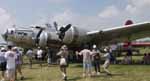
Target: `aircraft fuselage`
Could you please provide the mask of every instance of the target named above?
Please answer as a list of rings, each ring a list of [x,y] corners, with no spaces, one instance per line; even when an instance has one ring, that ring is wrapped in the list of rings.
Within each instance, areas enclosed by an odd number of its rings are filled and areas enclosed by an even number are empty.
[[[52,48],[51,47],[55,48],[59,47],[63,44],[65,44],[71,47],[75,47],[80,46],[84,43],[88,43],[86,42],[90,41],[86,35],[86,32],[88,31],[75,27],[71,26],[71,28],[67,31],[66,31],[64,35],[63,40],[60,40],[58,34],[58,32],[54,31],[53,31],[50,29],[35,28],[27,29],[22,29],[16,28],[12,29],[8,29],[6,33],[5,32],[5,37],[4,37],[6,41],[10,42],[18,46],[24,47],[26,48],[35,47],[39,46],[45,48],[43,47],[48,47]]]

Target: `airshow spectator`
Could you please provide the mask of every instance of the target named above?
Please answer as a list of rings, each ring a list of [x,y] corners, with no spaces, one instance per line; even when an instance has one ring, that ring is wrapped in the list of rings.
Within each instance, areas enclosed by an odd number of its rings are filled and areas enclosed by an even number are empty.
[[[127,57],[129,61],[129,64],[133,63],[132,62],[132,47],[129,43],[129,45],[127,49]]]
[[[24,78],[23,74],[22,73],[22,59],[23,61],[22,56],[22,51],[21,53],[17,47],[14,47],[14,51],[15,51],[17,56],[16,61],[16,78],[17,76],[17,70],[21,77],[20,79],[23,80]]]
[[[92,59],[93,63],[92,61],[95,71],[95,73],[98,75],[100,75],[100,60],[101,56],[100,55],[100,51],[98,50],[96,45],[93,45],[92,55]]]
[[[108,69],[110,64],[111,58],[110,51],[109,53],[110,49],[109,48],[105,48],[104,51],[106,52],[103,57],[105,57],[105,61],[103,65],[103,67],[104,71],[108,74],[106,75],[111,75],[110,71]]]
[[[42,61],[43,55],[43,51],[39,46],[37,52],[37,57],[39,65],[42,67]]]
[[[51,48],[46,47],[47,53],[47,62],[49,67],[52,62],[52,53],[50,49]]]
[[[148,54],[144,53],[143,60],[143,64],[147,64],[147,55]]]
[[[90,76],[91,78],[92,63],[91,65],[92,61],[92,55],[90,50],[89,50],[87,45],[85,45],[83,51],[82,49],[79,53],[79,55],[83,55],[83,77]]]
[[[32,62],[33,54],[33,50],[31,49],[29,49],[26,53],[27,56],[29,61],[29,66],[31,70],[32,67]]]
[[[62,73],[64,81],[65,80],[67,80],[67,71],[66,70],[68,66],[69,61],[68,63],[68,56],[69,52],[67,47],[68,46],[64,45],[60,48],[60,50],[57,54],[59,57],[60,55],[60,60],[59,65],[60,63],[60,69]]]
[[[5,57],[7,61],[7,66],[6,64],[7,72],[7,79],[10,81],[15,81],[15,76],[16,66],[16,62],[17,56],[15,51],[17,50],[14,48],[11,47],[13,46],[8,46],[8,50],[5,54]]]
[[[123,60],[123,64],[129,64],[129,60],[127,56],[128,55],[125,55]]]
[[[2,77],[1,81],[5,81],[6,78],[5,77],[6,65],[7,64],[5,56],[6,50],[3,46],[1,49],[0,56],[0,70],[2,71],[1,76]]]
[[[147,60],[148,60],[148,64],[150,64],[150,53],[148,53]]]

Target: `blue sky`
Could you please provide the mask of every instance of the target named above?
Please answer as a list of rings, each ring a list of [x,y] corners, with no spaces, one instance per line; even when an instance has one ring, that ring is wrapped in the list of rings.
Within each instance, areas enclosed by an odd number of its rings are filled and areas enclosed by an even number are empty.
[[[0,3],[0,8],[2,8],[6,10],[9,14],[15,18],[16,22],[16,24],[23,25],[28,25],[32,24],[37,21],[37,20],[41,18],[39,16],[45,17],[50,16],[53,14],[61,13],[66,10],[68,9],[75,13],[88,16],[96,15],[102,10],[107,6],[114,4],[114,1],[116,6],[122,6],[125,3],[122,3],[121,2],[121,0],[55,0],[57,1],[53,0],[1,0]],[[121,3],[122,4],[122,5],[119,4]]]
[[[24,26],[28,27],[30,25],[40,25],[48,22],[51,23],[56,20],[60,25],[71,23],[76,26],[89,29],[92,30],[117,26],[125,24],[124,23],[127,19],[131,19],[135,22],[138,22],[149,21],[150,17],[149,15],[150,13],[150,8],[149,10],[150,5],[150,1],[148,0],[0,0],[0,27],[4,29],[3,27],[7,28],[13,26],[11,25],[16,24],[18,26]]]

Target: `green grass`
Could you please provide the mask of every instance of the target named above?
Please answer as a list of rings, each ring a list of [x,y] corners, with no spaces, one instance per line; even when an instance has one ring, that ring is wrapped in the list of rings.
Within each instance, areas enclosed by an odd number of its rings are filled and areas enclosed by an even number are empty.
[[[146,53],[150,53],[150,49],[149,51],[150,48],[148,47],[144,47],[146,48],[137,48],[141,51],[139,52],[143,54]]]
[[[105,73],[101,73],[101,75],[96,77],[86,78],[82,78],[82,65],[80,64],[70,64],[68,70],[67,69],[68,78],[69,80],[67,81],[150,81],[150,76],[149,78],[150,72],[150,66],[146,65],[111,65],[109,69],[112,73],[114,75],[110,76],[105,75]],[[26,65],[23,66],[23,73],[25,77],[25,80],[22,81],[62,81],[62,77],[60,73],[59,66],[55,65],[51,66],[52,67],[47,67],[45,63],[42,68],[40,67],[38,66],[40,65],[34,64],[33,67],[33,69],[28,69],[30,68]],[[101,67],[101,71],[103,71],[102,69]],[[20,81],[19,79],[18,81]]]
[[[67,81],[150,81],[150,65],[110,65],[109,69],[113,75],[112,76],[108,76],[104,73],[101,73],[101,75],[96,77],[86,78],[82,78],[82,64],[70,64],[67,70],[68,79],[70,79]],[[42,68],[37,64],[34,64],[33,67],[33,69],[29,69],[28,65],[23,65],[23,73],[25,77],[25,80],[22,81],[63,81],[62,78],[59,67],[58,65],[52,65],[51,67],[47,67],[46,63]],[[146,49],[140,49],[140,53],[142,53],[142,54],[146,52],[146,53],[150,52],[149,48],[144,48]],[[133,60],[142,60],[142,57],[144,56],[133,56]],[[120,58],[116,58],[121,60],[124,57],[118,57]],[[26,56],[24,59],[25,60],[27,60]],[[103,72],[103,70],[101,67],[101,71]],[[17,77],[19,78],[19,76]],[[19,81],[21,80],[17,80]]]
[[[132,56],[132,59],[136,61],[137,60],[141,60],[142,61],[143,60],[143,56]],[[123,60],[124,59],[123,55],[122,57],[117,57],[117,60]]]

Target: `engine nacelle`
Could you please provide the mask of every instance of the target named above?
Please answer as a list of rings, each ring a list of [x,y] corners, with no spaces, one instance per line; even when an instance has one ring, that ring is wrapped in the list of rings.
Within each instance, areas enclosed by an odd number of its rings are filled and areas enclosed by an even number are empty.
[[[39,38],[39,46],[44,47],[47,45],[48,37],[48,33],[46,32],[42,32]]]
[[[82,43],[85,39],[87,41],[86,31],[82,29],[80,29],[76,27],[71,27],[65,34],[63,41],[64,43],[69,44],[81,44],[81,41]]]

